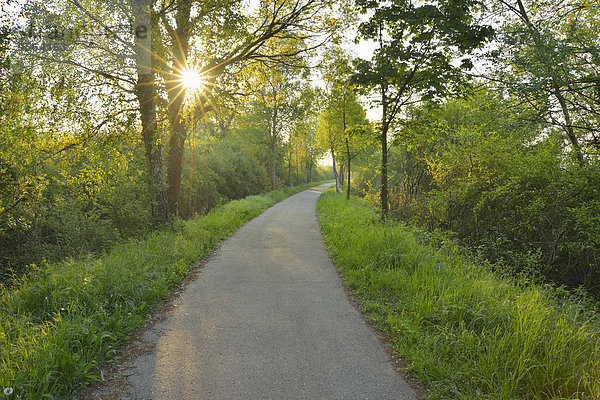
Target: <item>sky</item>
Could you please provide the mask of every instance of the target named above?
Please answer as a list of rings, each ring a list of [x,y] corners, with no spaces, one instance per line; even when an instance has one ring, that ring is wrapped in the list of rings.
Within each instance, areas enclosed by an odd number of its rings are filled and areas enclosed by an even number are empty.
[[[376,43],[372,41],[367,41],[361,40],[357,45],[353,40],[349,40],[349,43],[346,44],[346,48],[352,52],[354,56],[364,59],[370,60],[372,56],[374,51],[377,47]],[[373,107],[370,103],[368,99],[362,98],[364,105],[365,103],[367,118],[371,121],[375,121],[381,119],[381,111],[380,107]],[[356,29],[348,33],[349,38],[352,39],[356,36]]]

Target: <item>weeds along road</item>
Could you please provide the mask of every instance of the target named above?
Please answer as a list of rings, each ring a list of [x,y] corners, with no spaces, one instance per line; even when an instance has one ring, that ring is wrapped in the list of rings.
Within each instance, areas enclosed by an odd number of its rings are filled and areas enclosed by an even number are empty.
[[[163,318],[140,335],[135,356],[125,356],[113,378],[87,395],[87,399],[311,399],[360,399],[393,400],[416,399],[415,393],[394,370],[391,362],[374,334],[348,300],[341,283],[324,247],[315,215],[316,199],[329,185],[323,185],[300,193],[272,207],[240,229],[210,257],[195,280],[189,283]]]

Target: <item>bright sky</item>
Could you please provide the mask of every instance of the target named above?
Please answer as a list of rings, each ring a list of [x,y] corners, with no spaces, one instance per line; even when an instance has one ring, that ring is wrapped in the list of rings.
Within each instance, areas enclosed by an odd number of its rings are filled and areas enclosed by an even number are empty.
[[[357,45],[351,40],[347,47],[355,56],[364,59],[371,59],[374,51],[377,47],[376,43],[372,41],[365,41],[361,40]],[[375,121],[381,119],[381,111],[380,107],[373,107],[367,99],[363,98],[366,109],[367,118],[371,121]],[[355,30],[348,35],[352,38],[356,35]]]

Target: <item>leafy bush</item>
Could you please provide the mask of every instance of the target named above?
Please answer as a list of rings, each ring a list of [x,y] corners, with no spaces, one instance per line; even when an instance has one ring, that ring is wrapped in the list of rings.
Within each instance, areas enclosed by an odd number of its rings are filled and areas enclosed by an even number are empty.
[[[93,143],[77,152],[70,152],[57,159],[48,158],[41,164],[26,171],[19,172],[25,180],[36,179],[39,184],[35,194],[16,204],[11,213],[0,220],[0,247],[2,255],[0,262],[0,282],[10,274],[25,271],[28,265],[40,263],[43,259],[53,261],[90,252],[100,252],[108,248],[121,239],[146,235],[152,227],[152,220],[149,214],[150,200],[145,179],[143,161],[137,154],[136,143],[124,141],[118,146],[106,146],[101,143]]]
[[[269,186],[268,176],[265,170],[253,156],[249,153],[234,135],[214,144],[207,149],[202,147],[193,149],[187,156],[188,160],[185,167],[182,182],[182,193],[180,201],[180,216],[187,218],[197,213],[203,214],[222,202],[243,198],[250,195],[265,192]]]
[[[563,140],[558,133],[532,125],[525,125],[501,112],[503,101],[490,95],[482,95],[470,101],[454,100],[441,107],[424,107],[413,112],[404,129],[396,138],[397,147],[390,152],[390,200],[392,212],[396,217],[431,230],[442,229],[450,232],[460,241],[504,271],[549,281],[573,288],[583,286],[600,297],[600,280],[598,215],[600,200],[600,162],[591,156],[586,166],[579,166],[566,156]],[[372,197],[377,195],[378,187],[358,184]],[[363,172],[362,181],[371,182],[376,170]]]

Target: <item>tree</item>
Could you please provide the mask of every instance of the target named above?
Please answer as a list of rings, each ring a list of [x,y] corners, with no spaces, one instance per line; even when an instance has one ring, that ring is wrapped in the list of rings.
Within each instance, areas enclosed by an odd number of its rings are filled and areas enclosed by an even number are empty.
[[[311,182],[313,169],[317,158],[322,154],[322,151],[317,144],[316,119],[314,116],[308,115],[304,118],[304,121],[300,121],[294,128],[293,137],[293,143],[296,148],[295,152],[306,168],[306,183]]]
[[[45,52],[34,46],[30,46],[32,56],[39,60],[76,69],[84,75],[95,75],[99,82],[98,93],[117,92],[126,105],[135,99],[145,146],[150,186],[158,191],[154,216],[159,220],[165,220],[177,210],[184,150],[188,126],[187,115],[200,119],[213,108],[211,96],[217,86],[239,71],[240,64],[250,61],[277,61],[285,63],[286,59],[310,50],[328,39],[336,29],[337,21],[324,12],[336,2],[328,0],[263,0],[255,16],[244,15],[242,3],[233,1],[149,0],[131,0],[125,3],[111,2],[101,4],[87,0],[70,0],[65,3],[30,0],[23,8],[26,20],[60,33],[69,32],[57,41],[69,51]],[[181,80],[182,72],[195,64],[205,83],[204,93],[193,106],[195,113],[186,113],[184,109],[186,93]],[[169,122],[169,154],[167,160],[167,180],[163,182],[162,159],[162,139],[157,124],[164,105]],[[265,52],[265,43],[273,38],[290,44],[284,51],[275,54]],[[24,37],[32,42],[40,41],[38,36],[25,33]],[[132,30],[129,26],[129,20],[135,22]]]
[[[210,97],[219,77],[232,73],[233,68],[244,62],[279,63],[285,65],[289,59],[313,49],[310,45],[305,45],[312,39],[320,39],[314,46],[318,46],[335,31],[337,22],[322,15],[336,2],[328,0],[306,0],[302,1],[272,0],[261,1],[257,14],[252,18],[244,18],[240,13],[232,12],[233,9],[239,10],[241,3],[237,2],[205,1],[200,3],[204,12],[192,12],[195,4],[190,0],[178,0],[167,4],[164,8],[176,10],[175,26],[171,26],[167,18],[161,18],[170,35],[173,58],[171,80],[188,67],[189,40],[196,23],[203,19],[222,22],[219,28],[229,25],[234,19],[232,34],[224,38],[220,37],[221,29],[212,30],[220,35],[214,36],[207,35],[203,37],[206,60],[199,69],[200,75],[205,77],[206,82],[204,94],[195,106],[195,115],[199,118],[212,109]],[[186,125],[182,108],[185,91],[181,86],[180,82],[176,82],[170,90],[167,84],[167,89],[170,94],[169,113],[172,129],[169,154],[169,167],[167,173],[169,192],[170,210],[175,210],[178,197],[185,141]],[[272,125],[272,138],[277,139],[276,125]],[[275,47],[267,45],[274,42],[283,42]],[[274,109],[273,122],[277,123],[277,113]],[[219,39],[220,46],[215,46],[214,39]],[[274,171],[272,170],[272,182],[274,187]]]
[[[347,170],[347,189],[346,193],[348,200],[350,197],[351,177],[351,162],[361,150],[368,136],[366,114],[358,99],[350,80],[353,72],[351,65],[351,60],[349,55],[339,48],[334,48],[328,53],[329,56],[324,64],[324,78],[329,87],[330,106],[341,124],[342,140],[345,147],[345,158]]]
[[[334,106],[334,100],[328,97],[325,101],[325,106],[319,115],[317,132],[318,134],[319,146],[329,151],[332,159],[333,171],[336,184],[336,192],[340,193],[340,180],[336,164],[336,154],[338,154],[342,151],[344,130]]]
[[[280,63],[256,63],[252,66],[251,77],[248,83],[253,88],[255,101],[254,107],[262,116],[261,126],[263,126],[268,137],[269,165],[272,189],[276,190],[277,176],[277,166],[281,156],[281,146],[285,137],[290,135],[292,128],[299,120],[305,116],[307,107],[304,94],[308,89],[302,88],[301,81],[307,70],[298,68]],[[276,47],[277,43],[271,46]]]
[[[382,157],[381,166],[381,191],[380,200],[383,219],[388,214],[388,199],[387,174],[388,166],[388,136],[398,115],[405,106],[422,100],[438,99],[453,92],[464,82],[460,69],[472,67],[472,62],[467,58],[463,58],[460,67],[452,63],[455,56],[469,52],[481,46],[492,34],[492,28],[475,23],[475,14],[481,5],[479,1],[469,0],[443,2],[425,1],[417,3],[406,0],[380,1],[365,0],[356,0],[362,12],[371,14],[368,20],[359,26],[359,37],[378,41],[379,46],[376,50],[372,60],[357,60],[356,65],[357,72],[353,77],[352,82],[362,86],[367,93],[377,92],[379,97],[376,103],[381,106],[382,114],[379,128]]]
[[[598,6],[593,6],[591,2],[569,2],[565,1],[551,2],[517,0],[513,1],[503,0],[498,3],[499,9],[506,17],[499,39],[500,49],[491,53],[496,69],[491,76],[494,81],[498,82],[522,103],[537,110],[539,119],[552,127],[557,127],[563,131],[572,153],[580,165],[585,164],[586,144],[598,150],[600,141],[598,125],[600,114],[600,76],[597,69],[600,46],[597,39],[597,30],[600,26],[597,18]]]
[[[163,148],[157,128],[157,112],[156,105],[157,89],[155,85],[155,70],[154,66],[157,55],[150,50],[155,47],[151,42],[156,41],[156,31],[153,27],[151,6],[147,0],[131,0],[130,5],[135,18],[134,43],[135,64],[137,76],[134,91],[137,98],[145,152],[148,181],[150,191],[156,194],[152,209],[153,217],[159,222],[163,222],[169,219],[169,208],[163,172],[162,161]],[[86,10],[80,3],[75,3],[80,9]]]

